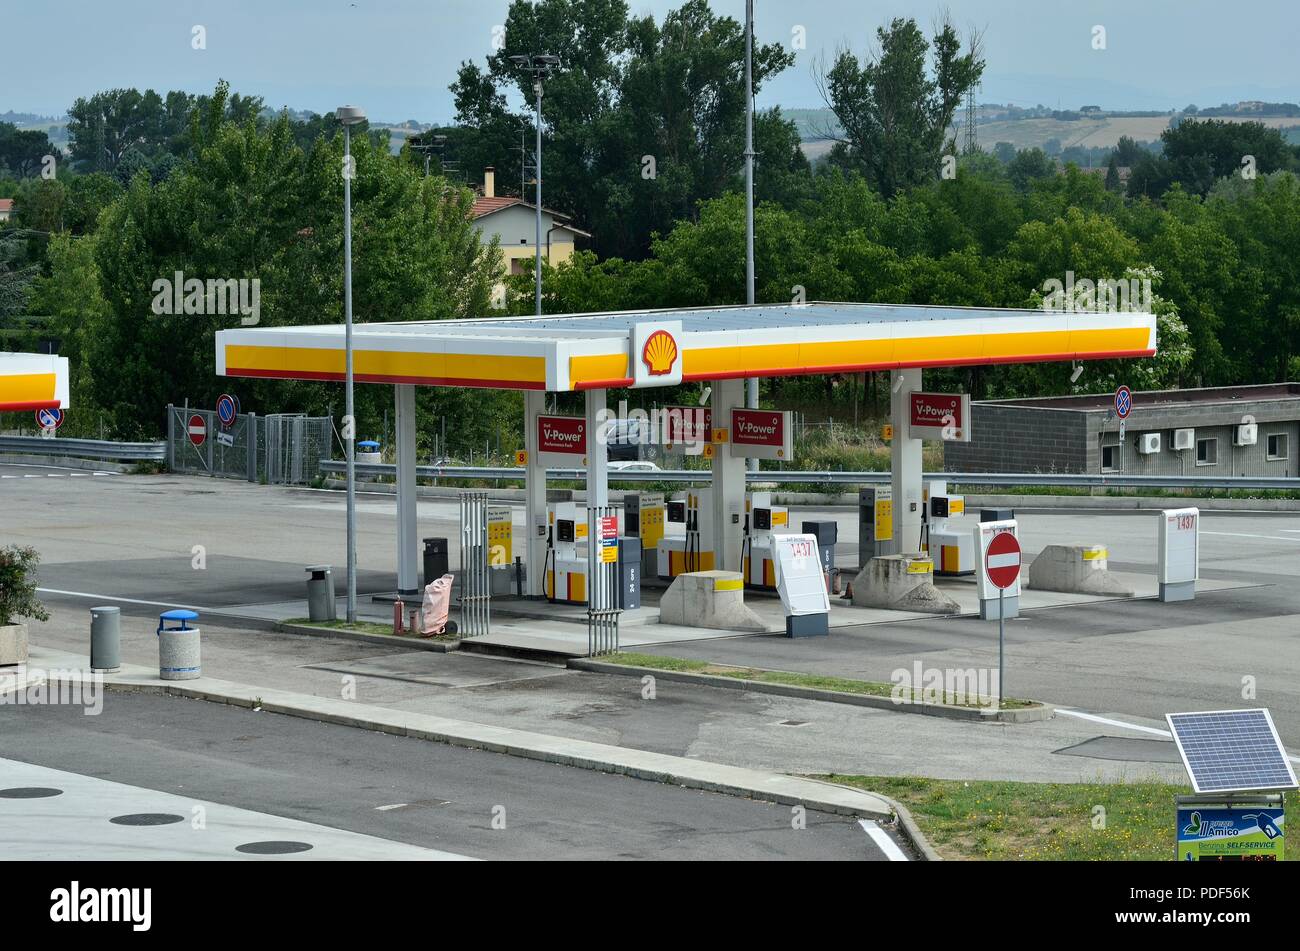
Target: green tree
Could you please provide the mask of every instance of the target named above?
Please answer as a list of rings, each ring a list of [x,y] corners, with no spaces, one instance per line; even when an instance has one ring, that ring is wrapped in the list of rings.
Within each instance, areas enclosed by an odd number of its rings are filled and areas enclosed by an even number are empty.
[[[862,61],[845,49],[837,55],[832,66],[819,76],[823,97],[843,130],[843,137],[832,152],[832,162],[862,170],[870,182],[886,197],[938,178],[946,137],[956,109],[967,92],[978,83],[984,68],[978,33],[968,37],[969,51],[962,53],[963,40],[948,19],[941,22],[929,43],[914,20],[898,18],[877,30],[879,56]]]

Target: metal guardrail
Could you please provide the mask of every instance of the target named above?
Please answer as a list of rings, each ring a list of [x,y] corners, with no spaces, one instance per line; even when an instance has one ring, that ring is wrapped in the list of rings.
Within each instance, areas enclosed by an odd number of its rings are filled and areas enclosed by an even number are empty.
[[[123,442],[53,437],[0,436],[0,453],[18,453],[22,454],[111,461],[166,461],[166,442]]]
[[[1300,490],[1300,477],[1231,477],[1101,474],[978,473],[930,472],[922,474],[924,479],[943,479],[954,484],[969,486],[1031,486],[1157,488],[1247,489]],[[747,481],[753,483],[848,485],[888,483],[890,472],[761,470],[747,473]],[[524,481],[524,469],[513,467],[417,466],[417,478],[478,479],[488,481]],[[654,482],[707,483],[711,481],[711,470],[611,471],[609,475],[610,482]],[[356,463],[357,476],[382,476],[395,479],[396,469],[394,464]],[[548,479],[583,481],[587,475],[584,469],[547,469]],[[322,473],[343,474],[346,468],[344,461],[323,461],[319,464]]]

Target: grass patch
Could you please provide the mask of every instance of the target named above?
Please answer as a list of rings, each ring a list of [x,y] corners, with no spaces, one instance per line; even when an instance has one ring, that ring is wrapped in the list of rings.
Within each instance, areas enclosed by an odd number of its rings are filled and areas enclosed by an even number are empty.
[[[849,694],[865,695],[889,698],[894,695],[895,684],[885,682],[875,682],[795,672],[717,664],[704,661],[629,652],[620,652],[599,658],[606,662],[627,666],[644,667],[661,670],[719,676],[762,683],[782,684]],[[1002,702],[1002,709],[1015,709],[1035,706],[1033,701],[1008,698]],[[979,707],[984,705],[975,702],[952,703],[952,698],[939,698],[941,702],[959,706]],[[912,702],[922,702],[921,690],[913,689],[911,695]]]
[[[398,639],[393,633],[391,624],[365,621],[357,621],[349,624],[346,620],[320,621],[315,621],[305,618],[297,618],[281,622],[287,624],[331,629],[371,635],[384,635]],[[413,637],[407,634],[404,639],[418,640],[451,641],[458,640],[457,635],[447,635],[443,634],[430,637]]]
[[[931,844],[946,858],[968,860],[1173,861],[1175,815],[1174,796],[1192,794],[1190,786],[1157,782],[1072,784],[945,780],[910,777],[876,777],[832,774],[817,778],[889,796],[906,806]],[[1300,796],[1290,791],[1284,799],[1288,827],[1298,818]],[[1104,809],[1104,828],[1094,828],[1096,806]],[[1288,859],[1296,859],[1296,852],[1289,850]]]

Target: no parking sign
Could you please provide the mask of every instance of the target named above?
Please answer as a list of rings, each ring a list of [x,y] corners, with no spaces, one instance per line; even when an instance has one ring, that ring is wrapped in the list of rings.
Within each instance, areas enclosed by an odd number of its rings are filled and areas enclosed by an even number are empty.
[[[54,407],[40,409],[35,412],[36,424],[44,431],[55,431],[64,423],[65,415],[62,409]]]

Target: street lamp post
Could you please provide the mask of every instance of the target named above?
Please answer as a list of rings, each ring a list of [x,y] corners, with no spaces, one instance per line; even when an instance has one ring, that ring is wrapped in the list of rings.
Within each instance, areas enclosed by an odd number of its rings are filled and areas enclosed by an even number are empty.
[[[535,155],[535,312],[539,317],[542,313],[542,262],[541,257],[542,213],[542,141],[541,116],[543,79],[549,77],[553,69],[559,65],[559,57],[547,54],[511,55],[509,60],[529,71],[533,78],[533,87],[535,94],[535,122],[536,130]]]
[[[746,0],[745,45],[745,110],[746,131],[745,158],[746,218],[746,303],[751,306],[755,304],[754,217],[754,169],[752,55],[754,0]],[[748,378],[746,382],[746,406],[752,409],[758,407],[759,383],[758,378]],[[746,461],[747,468],[754,471],[759,468],[758,460],[754,458]]]
[[[347,622],[356,622],[356,522],[355,499],[355,430],[352,332],[353,324],[352,301],[351,234],[351,180],[354,175],[350,149],[351,127],[366,120],[364,110],[354,106],[342,106],[336,112],[336,118],[344,127],[344,259],[345,335],[345,394],[344,445],[346,461]]]

